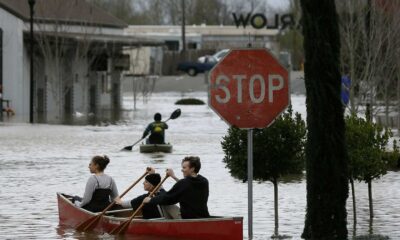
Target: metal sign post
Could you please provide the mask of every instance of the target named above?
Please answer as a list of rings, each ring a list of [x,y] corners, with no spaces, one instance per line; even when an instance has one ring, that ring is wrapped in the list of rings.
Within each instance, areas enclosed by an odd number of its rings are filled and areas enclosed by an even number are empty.
[[[248,136],[247,134],[248,142],[247,147],[248,147],[247,151],[248,159],[247,163],[248,173],[248,179],[247,177],[248,185],[248,234],[249,240],[253,239],[253,183],[253,133],[253,129],[248,129]]]

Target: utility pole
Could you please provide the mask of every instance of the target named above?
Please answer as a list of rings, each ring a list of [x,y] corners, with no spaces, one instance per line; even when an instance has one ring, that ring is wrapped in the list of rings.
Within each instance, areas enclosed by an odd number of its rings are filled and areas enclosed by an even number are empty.
[[[36,0],[28,0],[28,1],[30,8],[30,112],[29,121],[30,123],[34,123],[34,110],[33,112],[34,104],[34,73],[33,64],[34,52],[33,54],[34,49],[34,45],[33,26],[34,6],[36,2]]]
[[[181,25],[182,29],[182,53],[185,53],[186,49],[186,45],[185,32],[185,0],[181,0],[182,12],[182,27]]]

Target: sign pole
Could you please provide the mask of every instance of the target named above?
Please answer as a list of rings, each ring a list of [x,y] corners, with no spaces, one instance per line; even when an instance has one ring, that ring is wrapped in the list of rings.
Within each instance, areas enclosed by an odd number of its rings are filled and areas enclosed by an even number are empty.
[[[248,129],[248,136],[247,134],[248,139],[248,143],[247,147],[248,147],[247,151],[248,159],[247,165],[248,173],[248,179],[247,177],[248,185],[248,234],[249,240],[253,239],[253,129]]]

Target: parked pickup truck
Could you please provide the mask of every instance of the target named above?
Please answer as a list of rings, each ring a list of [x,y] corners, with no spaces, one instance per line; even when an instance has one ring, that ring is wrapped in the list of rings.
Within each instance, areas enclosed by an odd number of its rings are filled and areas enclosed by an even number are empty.
[[[218,62],[215,60],[211,59],[209,60],[204,62],[196,61],[198,62],[187,61],[179,63],[176,70],[186,72],[187,74],[191,76],[195,76],[199,73],[203,73],[212,69],[212,67]]]

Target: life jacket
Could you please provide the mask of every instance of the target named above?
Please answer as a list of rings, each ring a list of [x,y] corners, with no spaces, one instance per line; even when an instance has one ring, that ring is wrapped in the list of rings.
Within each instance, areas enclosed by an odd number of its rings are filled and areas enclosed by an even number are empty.
[[[152,131],[153,133],[157,133],[161,134],[164,129],[164,123],[160,122],[158,123],[153,123],[152,126]]]
[[[112,192],[110,188],[96,188],[89,203],[83,206],[82,208],[92,212],[100,212],[102,211],[111,203],[110,198],[111,192]],[[99,187],[99,183],[97,177],[95,176],[97,183]],[[110,181],[110,185],[111,187],[111,183]]]

